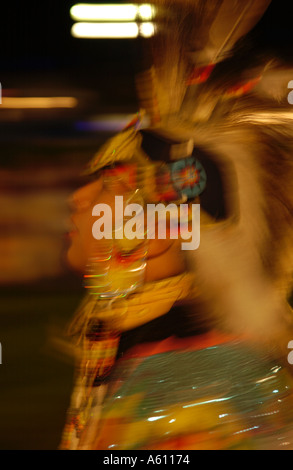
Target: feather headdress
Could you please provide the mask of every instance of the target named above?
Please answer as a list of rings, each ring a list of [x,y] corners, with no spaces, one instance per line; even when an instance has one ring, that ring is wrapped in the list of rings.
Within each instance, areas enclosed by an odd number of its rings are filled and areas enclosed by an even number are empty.
[[[222,326],[269,340],[283,334],[292,323],[291,311],[287,301],[291,286],[293,262],[292,256],[293,206],[293,109],[288,102],[288,81],[293,78],[293,71],[271,58],[242,68],[233,54],[234,44],[253,28],[269,5],[270,1],[188,0],[153,0],[157,10],[157,33],[148,46],[153,62],[137,75],[138,96],[141,105],[149,113],[153,126],[166,128],[170,131],[193,139],[196,145],[209,153],[219,169],[223,182],[223,190],[227,213],[226,217],[201,226],[201,243],[199,249],[190,256],[190,263],[194,270],[208,309]]]

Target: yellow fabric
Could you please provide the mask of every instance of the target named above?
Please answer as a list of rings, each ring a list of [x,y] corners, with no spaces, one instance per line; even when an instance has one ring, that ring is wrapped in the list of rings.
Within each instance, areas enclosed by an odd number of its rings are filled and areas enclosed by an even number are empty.
[[[90,295],[86,297],[71,326],[69,333],[78,336],[78,341],[81,352],[81,360],[79,366],[79,372],[76,382],[67,423],[64,430],[61,448],[66,449],[76,446],[80,435],[84,432],[92,414],[90,399],[96,377],[102,377],[106,370],[114,366],[119,342],[119,335],[111,335],[112,330],[121,333],[151,321],[167,313],[175,303],[196,295],[193,286],[193,275],[185,273],[162,281],[147,283],[141,288],[126,298],[113,301],[106,301]],[[87,338],[88,327],[91,321],[95,323],[103,322],[104,332],[109,333],[96,342]]]
[[[140,326],[161,316],[169,311],[175,303],[183,299],[195,297],[197,292],[193,284],[194,279],[192,275],[188,273],[184,274],[156,282],[147,283],[133,294],[129,295],[127,298],[114,301],[105,301],[89,296],[85,300],[80,310],[73,322],[70,329],[72,335],[85,330],[90,320],[94,319],[106,322],[108,326],[121,332]]]

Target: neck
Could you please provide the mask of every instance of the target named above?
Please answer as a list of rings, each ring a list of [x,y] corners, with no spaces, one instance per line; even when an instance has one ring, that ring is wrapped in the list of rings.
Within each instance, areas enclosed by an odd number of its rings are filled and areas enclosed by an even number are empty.
[[[145,281],[149,282],[167,279],[184,273],[186,271],[186,267],[184,259],[178,247],[178,243],[170,242],[165,245],[161,243],[159,249],[156,249],[156,247],[152,247],[149,252],[147,260],[147,265],[145,275]]]

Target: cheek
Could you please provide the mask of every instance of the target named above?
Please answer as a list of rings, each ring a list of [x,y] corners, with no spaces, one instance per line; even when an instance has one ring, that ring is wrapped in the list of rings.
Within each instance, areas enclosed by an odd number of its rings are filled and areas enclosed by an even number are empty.
[[[89,258],[92,255],[94,239],[92,233],[92,219],[91,211],[87,211],[86,213],[81,214],[75,219],[75,223],[77,230],[71,235],[70,240],[70,245],[67,254],[67,259],[71,267],[79,271],[84,272]]]
[[[67,261],[72,268],[81,272],[85,272],[88,261],[91,256],[99,250],[99,245],[103,250],[103,245],[102,241],[96,240],[93,236],[92,230],[94,223],[98,218],[92,215],[93,209],[97,204],[105,204],[111,208],[111,216],[112,227],[114,227],[115,201],[115,193],[107,189],[103,189],[98,196],[93,198],[91,203],[87,209],[74,215],[73,220],[77,230],[71,237],[71,242],[67,254]],[[106,222],[107,217],[106,215],[105,220]]]

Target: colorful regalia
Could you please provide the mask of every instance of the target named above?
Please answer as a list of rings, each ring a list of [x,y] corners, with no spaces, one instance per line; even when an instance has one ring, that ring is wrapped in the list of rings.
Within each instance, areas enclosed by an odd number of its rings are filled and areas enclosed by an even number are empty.
[[[286,357],[287,340],[292,339],[292,313],[287,300],[292,280],[292,232],[293,194],[292,187],[293,113],[287,100],[288,68],[271,58],[245,68],[236,67],[238,56],[231,53],[235,42],[252,28],[268,6],[268,1],[233,2],[221,1],[156,0],[161,34],[154,38],[153,59],[137,75],[138,98],[143,109],[129,127],[106,143],[84,171],[93,175],[103,169],[108,179],[125,178],[134,201],[201,204],[201,245],[195,252],[186,254],[189,270],[181,275],[151,283],[143,283],[143,268],[147,261],[145,244],[120,242],[109,246],[105,260],[94,257],[94,265],[86,276],[87,294],[71,325],[70,332],[76,338],[79,357],[75,386],[61,445],[63,449],[135,450],[140,449],[293,449],[293,384]],[[108,282],[96,285],[95,278],[106,273]],[[145,127],[142,115],[150,119]]]
[[[162,313],[171,302],[170,296],[186,279],[179,277],[147,285],[132,306],[140,323],[155,301],[158,317],[121,334],[115,355],[115,364],[109,375],[97,377],[95,368],[86,370],[90,359],[97,366],[97,343],[102,346],[103,338],[95,336],[92,328],[83,345],[83,360],[63,438],[63,448],[71,449],[122,450],[252,450],[293,449],[293,379],[282,362],[243,338],[229,335],[215,330],[207,331],[195,328],[192,324],[192,311],[181,305]],[[109,347],[107,354],[113,353]]]

